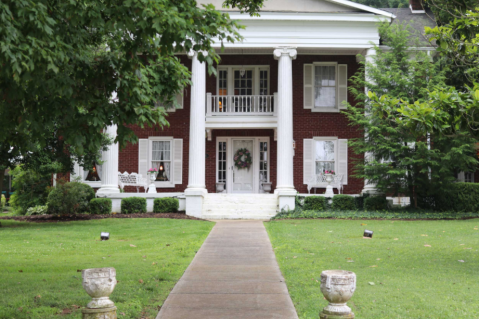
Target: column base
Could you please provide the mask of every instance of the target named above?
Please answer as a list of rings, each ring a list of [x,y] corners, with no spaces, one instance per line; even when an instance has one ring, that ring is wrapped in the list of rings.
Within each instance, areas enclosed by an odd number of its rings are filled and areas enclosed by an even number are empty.
[[[186,204],[186,214],[193,217],[200,218],[202,217],[203,200],[207,193],[207,190],[204,188],[188,188],[185,190]]]
[[[120,193],[120,189],[119,189],[118,185],[101,185],[101,186],[96,193],[97,194],[105,194],[116,193]]]
[[[382,193],[376,188],[374,184],[373,185],[369,184],[366,184],[361,192],[362,196],[363,195],[367,193],[371,195],[378,195]]]
[[[289,211],[290,210],[294,210],[295,208],[295,200],[297,193],[297,191],[293,188],[282,188],[278,189],[279,188],[275,189],[274,194],[277,195],[278,199],[278,208],[280,213],[283,210]]]

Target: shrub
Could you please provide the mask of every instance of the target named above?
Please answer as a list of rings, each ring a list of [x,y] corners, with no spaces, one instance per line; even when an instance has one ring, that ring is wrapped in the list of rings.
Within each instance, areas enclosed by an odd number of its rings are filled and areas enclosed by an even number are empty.
[[[93,198],[90,202],[90,213],[93,214],[110,214],[112,211],[112,200],[108,198]]]
[[[9,173],[13,176],[12,183],[12,187],[16,190],[11,196],[9,202],[15,213],[18,214],[25,215],[28,208],[40,205],[46,205],[51,179],[51,175],[43,175],[32,170],[23,169],[22,165],[18,165]]]
[[[31,207],[27,209],[27,213],[26,214],[27,216],[36,215],[46,215],[48,211],[48,206],[46,205],[39,205],[37,206]]]
[[[355,198],[352,196],[347,195],[343,195],[337,194],[339,195],[335,195],[332,199],[332,209],[337,210],[354,210],[356,209],[356,205]]]
[[[385,196],[371,196],[364,199],[364,210],[368,211],[387,210],[388,208],[388,204],[387,200]]]
[[[370,194],[368,193],[364,193],[359,196],[355,197],[356,208],[362,210],[364,207],[364,200],[369,197],[370,197]]]
[[[153,212],[156,213],[173,212],[177,212],[179,208],[179,200],[176,198],[168,198],[164,197],[166,198],[156,198],[154,201],[154,205]]]
[[[303,208],[305,210],[311,210],[320,211],[325,209],[326,207],[325,198],[321,196],[309,196],[305,198]]]
[[[147,203],[146,198],[136,197],[128,197],[130,198],[126,198],[122,199],[121,204],[121,213],[124,214],[142,213],[146,213],[147,211]]]
[[[6,199],[4,195],[2,193],[0,200],[0,212],[3,212],[3,210],[6,204]]]
[[[47,203],[48,205],[48,212],[52,214],[59,215],[74,213],[88,213],[90,209],[90,201],[96,196],[93,188],[86,184],[78,182],[64,182],[58,184],[49,194]]]
[[[459,183],[455,183],[451,184],[447,191],[442,192],[435,197],[434,209],[442,211],[469,212],[479,212],[479,184],[473,183],[466,183],[463,182]]]

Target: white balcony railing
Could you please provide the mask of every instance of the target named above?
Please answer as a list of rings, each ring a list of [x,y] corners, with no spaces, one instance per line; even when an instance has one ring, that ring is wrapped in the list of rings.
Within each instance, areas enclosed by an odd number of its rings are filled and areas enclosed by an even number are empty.
[[[206,116],[223,115],[260,115],[271,116],[275,115],[275,101],[277,101],[277,92],[273,95],[212,95],[211,93],[207,93],[206,110]]]

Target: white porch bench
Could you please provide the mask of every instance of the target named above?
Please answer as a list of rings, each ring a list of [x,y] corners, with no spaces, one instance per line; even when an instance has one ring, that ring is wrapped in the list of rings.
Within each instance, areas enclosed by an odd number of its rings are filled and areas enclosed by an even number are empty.
[[[134,173],[128,174],[126,171],[123,173],[118,172],[118,176],[119,186],[123,191],[125,186],[132,186],[137,188],[137,192],[139,192],[139,188],[142,187],[145,189],[145,193],[147,192],[148,188],[148,182],[146,178],[143,178],[141,174]]]
[[[315,192],[316,192],[316,188],[326,188],[328,184],[326,180],[326,176],[323,174],[317,174],[313,176],[312,176],[307,185],[309,195],[312,188],[315,188]],[[337,174],[332,176],[333,180],[330,184],[332,187],[337,189],[339,194],[341,194],[343,190],[343,174]]]

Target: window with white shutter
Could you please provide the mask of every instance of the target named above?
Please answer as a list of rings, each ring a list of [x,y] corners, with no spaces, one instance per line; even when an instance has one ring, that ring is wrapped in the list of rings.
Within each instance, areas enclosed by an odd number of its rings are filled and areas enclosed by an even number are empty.
[[[333,171],[337,174],[343,175],[342,185],[348,185],[348,139],[337,139],[337,137],[315,137],[312,139],[304,139],[303,144],[303,183],[307,184],[315,175],[324,173],[326,171]]]
[[[183,109],[183,103],[184,99],[183,95],[183,91],[180,93],[176,94],[175,98],[177,103],[176,108],[175,105],[173,103],[169,103],[165,105],[161,100],[161,99],[156,102],[155,103],[155,107],[164,107],[167,112],[175,112],[177,108],[178,109]]]
[[[174,174],[173,181],[174,179],[174,184],[182,184],[183,154],[183,140],[181,139],[174,139],[173,142],[174,147],[173,148],[173,155]]]
[[[348,83],[347,64],[337,64],[337,62],[315,62],[312,64],[304,64],[303,69],[303,100],[305,109],[310,109],[314,112],[338,112],[342,109],[346,109],[345,101],[347,103],[348,96],[347,81]]]
[[[314,170],[314,152],[315,154],[314,147],[314,142],[316,142],[312,139],[304,139],[303,142],[303,183],[306,184],[313,178],[315,173]]]
[[[147,172],[150,168],[157,168],[158,172],[159,172],[155,181],[156,188],[163,188],[174,187],[175,184],[182,184],[183,152],[183,139],[174,139],[171,137],[150,137],[147,139],[139,139],[139,144],[138,171],[144,177],[148,177]]]

